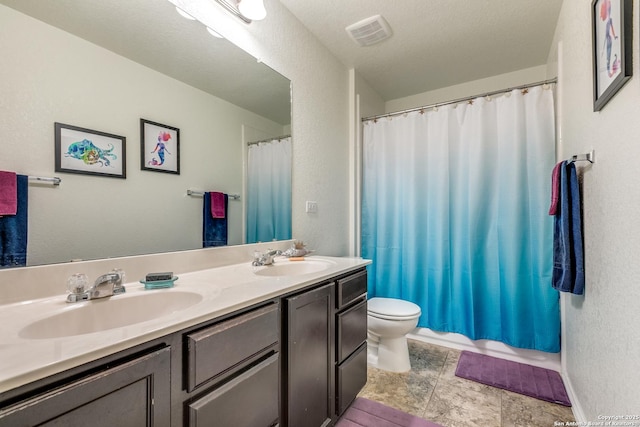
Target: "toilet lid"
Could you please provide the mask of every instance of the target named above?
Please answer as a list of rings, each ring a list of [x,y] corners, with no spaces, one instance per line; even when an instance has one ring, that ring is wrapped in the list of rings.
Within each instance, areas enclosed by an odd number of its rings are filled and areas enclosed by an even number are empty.
[[[419,306],[411,302],[392,298],[384,298],[376,297],[368,300],[367,307],[368,313],[377,316],[395,317],[399,318],[416,317],[421,314],[421,310]]]

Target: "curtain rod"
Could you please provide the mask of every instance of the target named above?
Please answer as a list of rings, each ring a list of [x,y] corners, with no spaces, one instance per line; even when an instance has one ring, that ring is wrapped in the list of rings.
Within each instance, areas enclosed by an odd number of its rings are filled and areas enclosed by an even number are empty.
[[[248,141],[247,145],[253,145],[266,142],[270,142],[274,140],[278,140],[279,141],[283,139],[291,137],[291,135],[281,135],[283,136],[274,137],[262,140],[249,142]]]
[[[378,115],[368,117],[360,119],[362,122],[400,115],[411,112],[424,110],[426,109],[464,102],[467,101],[482,97],[491,96],[509,92],[513,90],[520,90],[542,85],[557,83],[557,78],[556,78],[514,87],[488,92],[477,95],[469,96],[448,101],[440,102],[424,106]]]

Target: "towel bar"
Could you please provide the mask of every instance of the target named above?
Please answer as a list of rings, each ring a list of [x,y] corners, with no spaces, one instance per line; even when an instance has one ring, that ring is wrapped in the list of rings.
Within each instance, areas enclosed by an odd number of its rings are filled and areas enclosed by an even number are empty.
[[[61,185],[60,184],[62,180],[58,177],[47,177],[29,176],[28,179],[33,181],[50,182],[55,186]]]
[[[200,197],[204,195],[204,192],[200,191],[196,191],[188,189],[186,194],[189,196],[193,196]],[[228,194],[228,198],[235,200],[239,200],[240,199],[240,195],[236,194]]]
[[[591,163],[595,163],[595,151],[593,150],[588,153],[575,155],[574,155],[568,160],[572,162],[579,161],[587,161]]]

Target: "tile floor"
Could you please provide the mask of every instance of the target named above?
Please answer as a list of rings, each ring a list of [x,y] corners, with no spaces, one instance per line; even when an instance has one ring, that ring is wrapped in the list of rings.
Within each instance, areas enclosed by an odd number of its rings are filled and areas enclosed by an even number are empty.
[[[543,401],[460,378],[455,376],[455,371],[460,354],[460,351],[417,341],[409,340],[409,347],[412,369],[407,373],[391,373],[368,367],[368,382],[359,395],[448,427],[551,427],[557,422],[575,421],[571,408]]]

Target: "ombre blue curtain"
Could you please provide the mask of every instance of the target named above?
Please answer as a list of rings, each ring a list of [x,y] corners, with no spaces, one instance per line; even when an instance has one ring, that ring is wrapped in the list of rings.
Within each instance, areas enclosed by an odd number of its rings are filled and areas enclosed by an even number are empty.
[[[558,353],[560,345],[559,294],[551,287],[553,220],[548,216],[551,171],[554,165],[555,137],[553,89],[538,86],[525,91],[515,90],[497,98],[479,98],[467,103],[366,122],[363,131],[362,256],[374,260],[369,267],[369,296],[401,298],[418,304],[423,311],[418,326],[438,331],[460,333],[472,339],[496,340],[517,347]]]
[[[247,204],[246,243],[252,243],[291,239],[292,234],[291,227],[291,137],[287,137],[249,145],[248,150]]]

